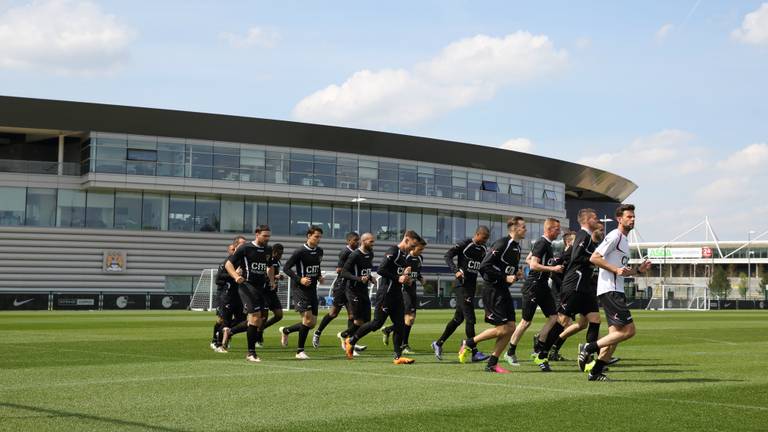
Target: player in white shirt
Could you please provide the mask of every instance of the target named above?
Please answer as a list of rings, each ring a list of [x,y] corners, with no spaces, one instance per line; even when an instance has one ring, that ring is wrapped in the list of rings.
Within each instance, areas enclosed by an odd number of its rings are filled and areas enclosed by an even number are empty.
[[[624,277],[647,271],[650,267],[650,261],[645,261],[636,270],[628,265],[630,256],[627,236],[634,227],[635,221],[635,207],[631,204],[623,204],[617,208],[616,213],[618,228],[610,232],[592,254],[590,262],[599,267],[597,294],[605,313],[606,319],[609,325],[609,333],[595,342],[587,343],[580,354],[580,359],[599,352],[598,358],[584,367],[590,381],[604,381],[608,379],[603,373],[603,369],[610,359],[617,344],[631,338],[635,335],[635,326],[630,312],[626,304],[624,289]]]

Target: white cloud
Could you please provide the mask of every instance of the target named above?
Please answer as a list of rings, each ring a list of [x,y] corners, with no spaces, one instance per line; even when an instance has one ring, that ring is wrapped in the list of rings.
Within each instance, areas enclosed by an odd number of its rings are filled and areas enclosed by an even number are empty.
[[[436,56],[409,69],[362,70],[354,73],[340,85],[333,84],[304,98],[294,107],[293,116],[299,120],[323,123],[369,125],[381,126],[414,124],[437,116],[442,113],[492,98],[500,88],[517,83],[531,80],[560,70],[567,64],[567,53],[562,50],[556,50],[547,36],[537,36],[521,31],[499,38],[481,35],[460,40],[447,46]]]
[[[577,49],[586,49],[590,47],[592,43],[592,42],[591,38],[584,36],[585,37],[581,37],[577,38],[575,44]]]
[[[95,74],[112,72],[119,68],[128,58],[128,47],[135,34],[133,30],[122,23],[113,15],[102,12],[98,5],[88,1],[62,0],[47,0],[8,9],[0,15],[0,68],[31,69],[67,74]]]
[[[764,143],[754,143],[738,151],[730,156],[726,159],[718,163],[718,167],[725,170],[739,172],[745,174],[758,169],[763,170],[768,163],[768,144]]]
[[[656,32],[654,37],[656,41],[656,42],[660,43],[662,42],[667,38],[674,28],[673,24],[668,23],[663,25],[656,31]]]
[[[532,153],[534,149],[534,143],[530,140],[526,138],[513,138],[503,143],[500,147],[507,150],[511,150],[515,151],[528,153]]]
[[[734,30],[731,34],[732,38],[742,43],[758,45],[768,45],[768,3],[763,3],[758,9],[745,15],[741,27]]]
[[[235,47],[249,47],[256,46],[264,48],[270,48],[274,47],[280,37],[275,31],[257,27],[250,27],[244,34],[240,34],[229,32],[222,32],[218,37]]]
[[[622,145],[614,152],[610,152],[584,157],[578,160],[577,163],[618,172],[637,169],[643,166],[664,164],[677,161],[678,157],[688,157],[683,154],[694,135],[686,131],[675,129],[666,129],[651,135],[637,138],[630,145]],[[689,170],[692,166],[684,158],[682,161]]]

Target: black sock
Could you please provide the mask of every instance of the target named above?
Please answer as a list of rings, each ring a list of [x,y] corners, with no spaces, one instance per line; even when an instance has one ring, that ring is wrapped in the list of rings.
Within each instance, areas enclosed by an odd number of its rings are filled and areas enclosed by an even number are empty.
[[[321,321],[318,327],[315,331],[315,334],[320,335],[335,317],[330,315],[331,314],[326,314]]]
[[[595,365],[594,365],[592,370],[590,373],[593,375],[598,375],[602,373],[604,368],[606,364],[607,363],[599,359],[598,359],[596,360],[595,361]]]
[[[409,346],[409,338],[412,327],[412,325],[405,325],[404,328],[403,342],[401,343],[405,346]]]
[[[403,327],[400,327],[399,331],[392,330],[393,336],[394,358],[397,359],[402,356],[403,342]],[[395,326],[390,326],[393,327]]]
[[[264,340],[263,333],[264,335],[264,332],[262,328],[258,327],[257,329],[256,336],[256,342],[261,343],[263,344]]]
[[[255,346],[257,339],[258,326],[248,325],[246,333],[247,333],[247,344],[248,354],[256,355]]]
[[[488,360],[487,366],[490,367],[492,367],[498,364],[498,357],[491,355]]]
[[[462,323],[453,319],[451,319],[446,325],[443,333],[436,342],[437,346],[442,346],[447,339],[452,335],[459,326]]]
[[[220,323],[216,323],[213,328],[212,342],[215,343],[218,341],[219,337],[219,333],[223,325]]]
[[[355,334],[355,333],[359,328],[360,326],[355,325],[353,320],[351,324],[345,331],[341,332],[341,337],[345,338]]]
[[[265,323],[263,329],[261,330],[264,330],[269,327],[278,322],[282,319],[282,316],[278,316],[272,315]]]
[[[393,332],[394,326],[392,325],[389,326],[382,329],[382,331],[386,334],[391,334]]]
[[[476,343],[473,339],[466,339],[465,342],[466,346],[472,349],[476,348],[477,344]]]
[[[509,346],[507,353],[510,356],[512,356],[516,354],[516,345],[510,343]]]
[[[311,328],[305,325],[301,324],[300,325],[298,340],[298,347],[297,352],[305,351],[304,350],[304,348],[307,337],[311,329]]]
[[[542,344],[539,339],[538,336],[535,340],[533,348],[533,351],[536,353],[542,351]]]
[[[247,331],[248,325],[247,321],[241,321],[231,328],[231,335],[233,335]]]
[[[592,354],[593,354],[599,351],[599,348],[597,342],[591,342],[587,344],[585,348],[584,348],[587,353]]]
[[[559,351],[564,343],[565,343],[566,339],[561,339],[563,338],[558,337],[553,346],[552,346],[555,351]]]
[[[289,334],[291,333],[300,331],[302,326],[302,323],[296,323],[296,324],[286,327],[282,330],[284,334]]]
[[[600,323],[592,323],[590,322],[588,326],[586,338],[587,343],[588,342],[595,342],[598,340],[599,334]]]

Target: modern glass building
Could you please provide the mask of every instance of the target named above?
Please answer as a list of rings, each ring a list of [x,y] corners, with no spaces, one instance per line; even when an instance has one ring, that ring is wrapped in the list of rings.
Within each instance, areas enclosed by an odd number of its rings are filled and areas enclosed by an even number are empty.
[[[0,96],[0,290],[55,291],[75,290],[164,292],[189,291],[201,269],[214,267],[223,259],[225,247],[234,234],[251,233],[255,225],[269,223],[275,241],[298,247],[308,226],[319,225],[325,230],[326,270],[332,270],[345,234],[351,230],[375,232],[380,250],[398,240],[405,228],[417,230],[430,242],[425,260],[432,275],[447,273],[441,257],[450,243],[472,234],[479,224],[490,226],[494,239],[506,235],[505,219],[516,214],[527,219],[529,240],[539,238],[545,217],[567,220],[567,215],[584,205],[614,207],[637,188],[631,181],[608,172],[560,160],[477,145],[363,130],[201,113]],[[107,272],[104,259],[115,251],[123,259],[122,272]],[[451,278],[440,278],[439,285],[448,286]]]

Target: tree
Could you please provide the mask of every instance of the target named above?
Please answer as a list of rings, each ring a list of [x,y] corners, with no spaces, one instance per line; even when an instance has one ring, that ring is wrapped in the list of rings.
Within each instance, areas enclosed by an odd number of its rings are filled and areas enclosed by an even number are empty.
[[[739,279],[737,284],[737,288],[740,296],[745,300],[749,289],[748,277],[746,273],[740,272],[738,277]]]
[[[725,272],[722,266],[715,266],[712,277],[709,283],[708,287],[712,295],[720,299],[724,299],[727,298],[727,295],[731,288],[730,284],[728,280]]]
[[[768,286],[768,273],[765,272],[765,268],[763,265],[762,277],[760,280],[760,284],[759,291],[764,294],[767,284]]]

